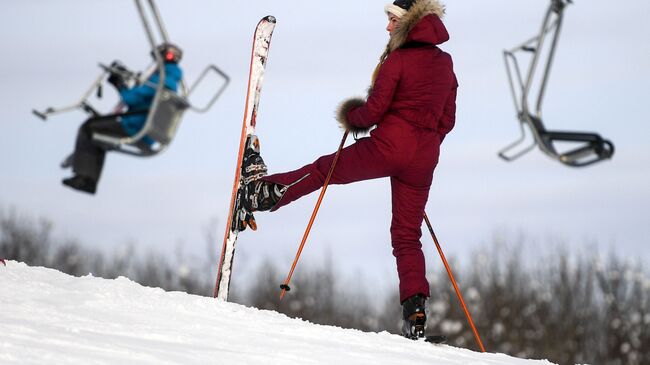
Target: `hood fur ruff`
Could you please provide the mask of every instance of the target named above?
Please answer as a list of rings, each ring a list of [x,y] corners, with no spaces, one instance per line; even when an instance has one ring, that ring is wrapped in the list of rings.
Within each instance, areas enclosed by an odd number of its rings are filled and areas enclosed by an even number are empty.
[[[408,35],[418,22],[427,15],[433,14],[442,19],[445,13],[445,6],[438,0],[417,0],[405,15],[399,19],[398,24],[395,30],[391,35],[386,51],[386,55],[391,52],[399,48],[406,43]]]
[[[397,27],[391,35],[388,44],[372,77],[372,83],[368,91],[368,95],[370,94],[378,71],[386,57],[393,51],[401,47],[407,42],[409,34],[413,29],[422,19],[428,15],[433,14],[442,19],[445,12],[445,8],[439,0],[416,0],[410,10],[403,16],[399,19]],[[352,126],[347,119],[348,112],[357,107],[365,105],[365,98],[352,98],[346,100],[340,104],[336,112],[336,119],[343,129],[349,129],[354,135],[356,139],[359,134],[364,134],[368,132],[370,128],[360,128]]]

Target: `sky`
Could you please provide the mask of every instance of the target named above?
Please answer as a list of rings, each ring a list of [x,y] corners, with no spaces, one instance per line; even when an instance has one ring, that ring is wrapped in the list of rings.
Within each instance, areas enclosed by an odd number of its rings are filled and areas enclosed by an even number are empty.
[[[0,44],[3,49],[0,96],[0,208],[52,221],[56,237],[75,239],[89,246],[112,252],[129,244],[173,256],[178,249],[204,259],[208,246],[219,252],[231,193],[246,90],[252,33],[258,20],[269,13],[277,18],[258,114],[258,132],[264,157],[272,173],[295,169],[337,149],[342,133],[332,115],[341,100],[366,93],[371,73],[388,39],[382,1],[287,2],[283,1],[158,1],[170,38],[184,49],[185,79],[191,83],[207,64],[216,64],[231,76],[231,85],[210,111],[202,115],[188,111],[170,148],[159,156],[144,159],[110,153],[95,197],[75,192],[59,184],[70,173],[59,168],[60,161],[72,151],[76,130],[85,117],[80,111],[58,116],[44,122],[31,115],[31,109],[70,104],[78,99],[101,70],[96,65],[118,59],[134,69],[143,69],[149,62],[148,45],[132,1],[0,1]],[[544,120],[549,129],[595,131],[616,144],[614,159],[577,170],[559,164],[536,150],[510,164],[498,159],[497,151],[517,138],[519,129],[501,54],[537,33],[549,1],[498,0],[483,2],[447,1],[446,25],[452,38],[441,47],[453,56],[459,83],[456,127],[444,142],[426,210],[447,255],[469,265],[471,251],[496,249],[490,244],[498,237],[513,242],[524,236],[531,259],[561,247],[579,252],[612,251],[627,259],[650,263],[650,148],[646,115],[650,77],[650,2],[631,0],[615,8],[607,0],[577,1],[567,8],[563,30],[544,103]],[[395,290],[397,281],[390,243],[390,188],[388,178],[329,188],[299,265],[322,262],[325,255],[342,271],[358,279],[380,278],[375,288]],[[274,213],[257,213],[259,231],[240,233],[235,261],[234,285],[247,281],[259,261],[268,257],[288,271],[318,195],[314,193]],[[422,239],[429,271],[440,268],[440,259],[425,230]],[[108,87],[102,106],[107,107],[118,98]]]
[[[460,364],[493,365],[551,365],[547,360],[528,360],[495,353],[481,353],[445,345],[434,345],[421,341],[414,341],[385,332],[369,333],[330,326],[316,325],[300,319],[292,319],[276,312],[252,308],[179,292],[166,292],[158,288],[143,287],[123,277],[109,280],[88,276],[76,278],[54,270],[9,261],[6,267],[0,265],[0,290],[13,295],[0,297],[2,306],[0,340],[3,346],[0,358],[3,364],[41,364],[45,363],[68,364],[257,364],[365,364],[380,365],[397,363],[455,365]]]

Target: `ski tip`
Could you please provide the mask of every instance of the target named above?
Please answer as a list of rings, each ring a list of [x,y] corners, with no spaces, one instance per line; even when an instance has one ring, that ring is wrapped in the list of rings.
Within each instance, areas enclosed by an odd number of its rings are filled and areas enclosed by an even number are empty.
[[[275,17],[271,15],[269,15],[263,18],[263,20],[264,20],[271,23],[275,23],[277,22]]]

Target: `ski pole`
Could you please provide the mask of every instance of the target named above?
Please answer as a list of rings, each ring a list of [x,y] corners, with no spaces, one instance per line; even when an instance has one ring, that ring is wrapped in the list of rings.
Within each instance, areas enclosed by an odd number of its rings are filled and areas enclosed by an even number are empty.
[[[464,301],[461,293],[448,263],[442,250],[441,246],[438,241],[431,224],[425,211],[424,215],[424,219],[433,239],[442,260],[446,270],[461,304],[474,335],[475,338],[482,352],[486,352],[477,330],[467,307]]]
[[[327,188],[342,149],[350,131],[346,129],[331,165],[318,199],[304,234],[290,271],[284,282],[280,287],[282,290],[280,296],[281,301],[286,293],[290,289],[289,283],[294,271],[309,234]]]

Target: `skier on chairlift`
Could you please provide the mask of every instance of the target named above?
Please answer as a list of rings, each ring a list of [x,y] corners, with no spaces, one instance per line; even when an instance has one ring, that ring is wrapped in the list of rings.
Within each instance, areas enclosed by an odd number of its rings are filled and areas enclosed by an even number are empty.
[[[72,167],[75,176],[64,179],[63,184],[77,190],[94,194],[101,175],[107,148],[93,141],[93,134],[98,133],[111,136],[120,137],[132,136],[138,133],[144,125],[156,92],[156,87],[160,79],[159,72],[155,72],[142,84],[129,87],[129,82],[124,75],[125,68],[116,60],[111,65],[111,73],[107,81],[115,87],[119,93],[123,105],[127,109],[121,114],[113,114],[105,116],[94,116],[85,121],[78,130],[74,152],[62,164],[62,168]],[[182,50],[174,44],[168,43],[163,43],[150,53],[155,58],[154,52],[158,52],[164,61],[165,75],[164,86],[175,93],[182,78],[182,71],[178,64],[182,57]],[[136,143],[141,148],[148,148],[155,142],[146,136]]]

